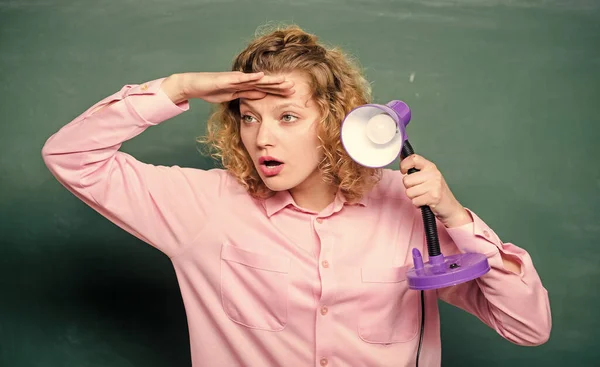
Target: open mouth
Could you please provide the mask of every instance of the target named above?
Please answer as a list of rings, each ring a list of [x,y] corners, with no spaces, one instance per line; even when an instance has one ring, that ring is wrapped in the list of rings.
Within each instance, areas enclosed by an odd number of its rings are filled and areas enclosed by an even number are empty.
[[[259,163],[263,174],[268,177],[274,176],[280,173],[284,166],[283,162],[280,161],[272,157],[268,156],[264,156],[259,158]]]
[[[274,167],[278,166],[282,164],[283,163],[275,160],[267,160],[263,162],[264,165],[268,167]]]

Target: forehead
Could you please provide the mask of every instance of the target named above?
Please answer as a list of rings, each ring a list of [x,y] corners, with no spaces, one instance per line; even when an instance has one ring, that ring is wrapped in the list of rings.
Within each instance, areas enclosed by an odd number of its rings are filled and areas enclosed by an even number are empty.
[[[274,75],[284,75],[286,81],[292,81],[294,84],[293,88],[296,92],[289,96],[283,96],[268,94],[266,97],[259,100],[240,99],[240,106],[246,105],[253,108],[257,107],[270,106],[276,107],[281,104],[290,105],[295,105],[302,108],[309,108],[315,105],[312,101],[312,95],[313,93],[310,82],[310,78],[306,73],[296,71]]]
[[[295,94],[299,94],[298,92],[303,95],[311,95],[310,77],[306,72],[294,71],[295,72],[282,73],[286,80],[294,82],[294,89],[297,90]]]

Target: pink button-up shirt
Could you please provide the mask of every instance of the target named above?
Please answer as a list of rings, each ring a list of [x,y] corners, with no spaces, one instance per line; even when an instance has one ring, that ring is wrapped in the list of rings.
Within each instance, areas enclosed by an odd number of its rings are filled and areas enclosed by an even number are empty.
[[[165,253],[171,259],[177,275],[188,318],[193,366],[414,366],[419,337],[421,312],[419,292],[407,288],[406,271],[412,266],[411,249],[417,248],[427,256],[421,212],[406,198],[400,171],[385,170],[381,182],[358,203],[350,205],[341,194],[326,208],[317,213],[297,206],[288,192],[280,192],[268,200],[254,200],[226,171],[218,169],[205,170],[145,164],[119,150],[121,143],[136,136],[148,128],[188,110],[188,102],[176,105],[159,89],[163,78],[141,85],[128,85],[90,108],[48,139],[42,151],[46,165],[56,178],[77,197],[120,227]],[[438,298],[472,313],[506,339],[522,345],[536,345],[546,341],[552,327],[547,293],[526,250],[504,242],[474,213],[470,212],[474,222],[455,228],[438,227],[442,252],[446,255],[462,252],[479,252],[487,255],[492,270],[477,280],[447,288],[425,292],[426,320],[420,366],[439,366],[441,362],[440,323],[437,302]],[[516,274],[504,269],[501,252],[521,265],[521,274]]]

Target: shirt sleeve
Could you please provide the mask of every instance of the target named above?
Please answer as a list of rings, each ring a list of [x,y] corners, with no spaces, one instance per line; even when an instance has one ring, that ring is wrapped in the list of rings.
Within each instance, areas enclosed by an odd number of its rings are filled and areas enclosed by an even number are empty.
[[[538,345],[548,341],[551,329],[551,314],[547,290],[543,286],[540,278],[529,255],[525,250],[510,243],[503,243],[490,227],[474,213],[467,209],[474,222],[459,227],[445,228],[438,220],[438,227],[441,249],[444,256],[460,253],[472,252],[486,254],[491,269],[488,273],[472,281],[438,290],[439,298],[476,316],[506,339],[518,345]],[[521,270],[518,275],[506,269],[503,264],[502,256],[512,259],[520,265]]]
[[[119,91],[100,101],[62,128],[47,140],[42,150],[42,156],[47,167],[60,183],[81,200],[121,228],[172,257],[195,238],[210,219],[209,208],[214,207],[218,201],[223,186],[224,174],[222,170],[204,170],[159,166],[144,163],[119,150],[123,142],[133,138],[149,127],[181,114],[189,109],[187,101],[176,106],[161,89],[163,78],[139,85],[126,85]]]

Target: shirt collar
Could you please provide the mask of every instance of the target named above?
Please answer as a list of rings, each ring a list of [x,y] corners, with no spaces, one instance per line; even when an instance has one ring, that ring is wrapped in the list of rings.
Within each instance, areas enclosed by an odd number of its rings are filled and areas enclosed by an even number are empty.
[[[273,196],[263,200],[263,205],[265,209],[267,216],[270,217],[285,208],[291,206],[297,210],[303,212],[315,214],[319,214],[318,213],[299,207],[295,202],[288,190],[276,192]],[[363,195],[359,202],[354,204],[350,204],[346,198],[340,190],[337,191],[334,202],[324,209],[324,212],[330,212],[329,215],[336,212],[340,211],[344,205],[358,205],[365,207],[367,206],[369,201],[368,194]]]

